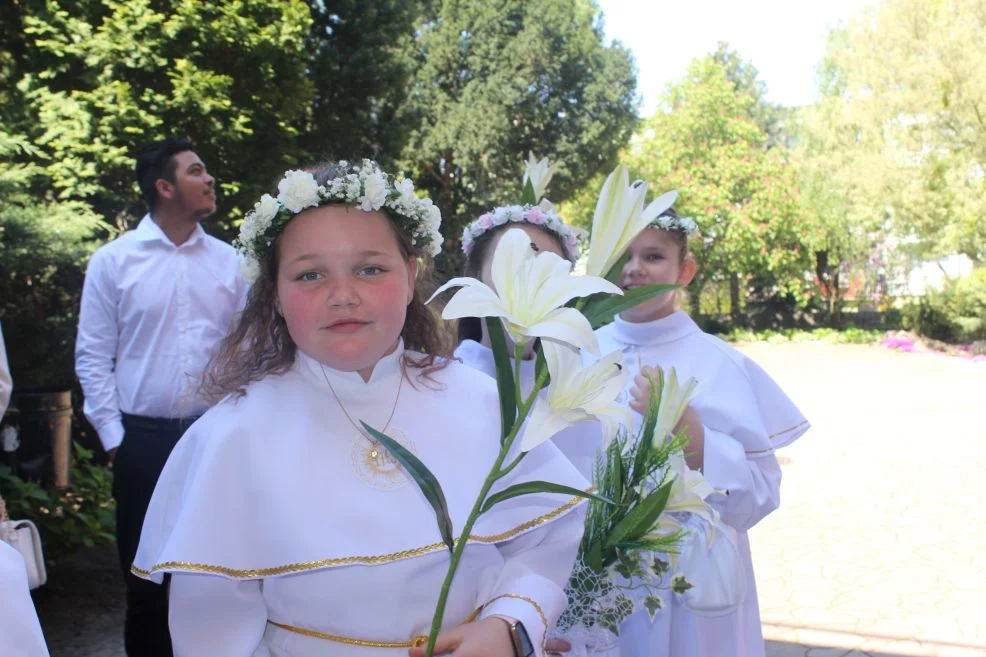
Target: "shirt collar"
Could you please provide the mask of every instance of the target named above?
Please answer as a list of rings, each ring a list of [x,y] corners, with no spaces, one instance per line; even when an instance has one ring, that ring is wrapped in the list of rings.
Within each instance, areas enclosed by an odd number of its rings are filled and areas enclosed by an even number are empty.
[[[176,246],[153,219],[149,212],[141,220],[135,230],[136,239],[141,242],[161,242],[174,248],[187,248],[199,243],[205,239],[206,234],[201,225],[197,224],[189,239],[180,246]]]
[[[683,311],[679,310],[666,317],[648,322],[636,323],[628,322],[617,316],[612,323],[613,337],[619,342],[630,345],[663,344],[675,341],[693,333],[702,331],[697,324]]]

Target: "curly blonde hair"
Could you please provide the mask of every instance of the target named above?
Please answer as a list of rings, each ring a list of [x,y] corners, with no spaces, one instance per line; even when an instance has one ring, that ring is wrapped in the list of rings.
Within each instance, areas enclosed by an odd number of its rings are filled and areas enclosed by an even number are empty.
[[[277,282],[280,238],[274,241],[261,261],[261,273],[250,289],[246,305],[229,334],[222,340],[206,368],[201,388],[204,397],[213,404],[230,394],[243,395],[248,384],[268,376],[286,372],[294,364],[297,348],[290,335],[285,320],[277,311]],[[411,238],[387,212],[382,210],[395,235],[400,252],[404,258],[417,257],[421,263],[412,300],[409,305],[401,334],[406,349],[423,353],[419,358],[404,354],[405,365],[421,369],[424,378],[445,367],[452,356],[448,338],[438,319],[424,303],[424,288],[428,287],[432,261],[423,252],[412,245]],[[337,176],[340,170],[335,163],[323,163],[308,169],[320,185]]]

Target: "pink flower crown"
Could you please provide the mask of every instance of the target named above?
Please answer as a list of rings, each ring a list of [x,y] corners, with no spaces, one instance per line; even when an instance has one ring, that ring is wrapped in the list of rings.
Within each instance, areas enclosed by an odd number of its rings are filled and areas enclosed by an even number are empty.
[[[578,260],[586,233],[583,229],[568,225],[552,210],[547,210],[537,206],[513,205],[499,207],[490,212],[484,214],[469,224],[464,230],[462,236],[462,250],[467,257],[471,254],[476,240],[484,233],[509,223],[526,223],[545,229],[558,237],[563,247],[565,257],[573,263]]]

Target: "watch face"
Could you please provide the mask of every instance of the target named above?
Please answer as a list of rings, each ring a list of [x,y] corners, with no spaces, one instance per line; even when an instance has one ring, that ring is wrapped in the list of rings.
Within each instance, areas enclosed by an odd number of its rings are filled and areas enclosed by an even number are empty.
[[[529,657],[535,653],[534,646],[523,624],[519,621],[514,624],[514,629],[519,657]]]

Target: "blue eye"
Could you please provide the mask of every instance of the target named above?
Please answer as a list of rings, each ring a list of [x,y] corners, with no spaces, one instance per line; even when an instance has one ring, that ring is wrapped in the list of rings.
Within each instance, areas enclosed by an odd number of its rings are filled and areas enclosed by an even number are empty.
[[[317,272],[312,271],[304,272],[297,277],[296,280],[309,282],[314,281],[319,279],[321,275]]]
[[[365,276],[373,276],[378,275],[384,271],[381,267],[371,265],[364,267],[360,270],[360,275]]]

